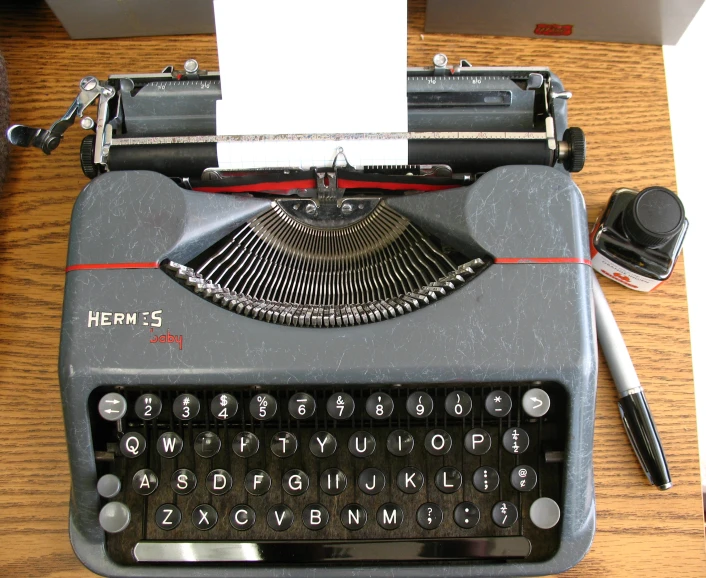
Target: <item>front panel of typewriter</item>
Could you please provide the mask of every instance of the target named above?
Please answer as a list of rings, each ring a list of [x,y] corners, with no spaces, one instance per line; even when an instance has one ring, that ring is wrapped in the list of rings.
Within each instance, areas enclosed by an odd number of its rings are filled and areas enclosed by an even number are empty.
[[[61,350],[61,380],[73,476],[71,539],[79,558],[99,573],[128,576],[263,576],[285,568],[289,575],[349,575],[353,568],[371,575],[458,576],[531,574],[561,571],[578,562],[590,545],[594,527],[591,449],[596,364],[584,209],[579,191],[565,173],[546,167],[509,167],[492,170],[470,185],[432,192],[344,194],[339,198],[300,199],[188,191],[154,172],[109,173],[93,181],[80,196],[73,214]]]

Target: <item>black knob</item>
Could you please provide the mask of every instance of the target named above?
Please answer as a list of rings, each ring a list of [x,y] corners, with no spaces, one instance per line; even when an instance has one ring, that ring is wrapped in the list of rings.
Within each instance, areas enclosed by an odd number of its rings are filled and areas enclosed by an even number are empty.
[[[563,139],[568,145],[569,149],[568,155],[564,158],[563,163],[564,168],[570,172],[578,172],[582,170],[585,164],[586,156],[586,141],[584,133],[579,127],[571,127],[564,132]]]
[[[682,228],[685,217],[684,207],[678,197],[670,190],[663,187],[650,187],[643,190],[631,200],[625,210],[623,218],[623,226],[626,234],[634,242],[644,246],[656,246],[661,245],[673,238]]]
[[[90,134],[83,138],[80,148],[80,157],[81,167],[84,175],[90,179],[95,178],[99,173],[97,166],[95,165],[93,161],[95,142],[95,134]]]

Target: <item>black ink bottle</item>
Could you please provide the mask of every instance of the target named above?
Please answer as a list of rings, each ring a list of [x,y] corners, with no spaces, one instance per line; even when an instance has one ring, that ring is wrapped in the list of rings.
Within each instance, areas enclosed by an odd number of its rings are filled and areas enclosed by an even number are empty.
[[[638,291],[649,292],[670,277],[682,246],[688,226],[683,205],[673,192],[663,187],[649,187],[640,192],[624,188],[616,190],[611,197],[603,214],[598,220],[590,236],[592,263],[596,271],[625,286]]]

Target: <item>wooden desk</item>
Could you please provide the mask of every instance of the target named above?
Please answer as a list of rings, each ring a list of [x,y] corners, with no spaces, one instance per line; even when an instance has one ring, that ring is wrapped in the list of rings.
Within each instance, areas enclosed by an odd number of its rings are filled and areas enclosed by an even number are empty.
[[[84,132],[75,127],[49,159],[36,150],[14,150],[4,193],[0,200],[0,458],[0,576],[77,577],[91,574],[74,557],[67,535],[69,477],[57,376],[57,363],[68,231],[73,201],[86,183],[78,164],[78,147]],[[705,576],[706,572],[688,322],[683,268],[680,263],[670,282],[652,294],[641,294],[602,281],[644,384],[671,466],[675,487],[664,494],[648,486],[629,445],[618,416],[615,391],[603,360],[600,365],[595,443],[595,474],[598,530],[591,552],[569,575],[613,576]],[[570,104],[571,125],[583,127],[588,137],[588,163],[576,179],[586,198],[589,220],[593,222],[612,191],[621,185],[638,189],[658,183],[674,189],[675,180],[662,55],[660,47],[544,40],[423,34],[423,12],[415,5],[410,10],[408,65],[428,65],[436,52],[445,52],[452,63],[464,58],[477,65],[544,65],[556,72],[575,96]],[[89,73],[105,79],[110,73],[156,71],[195,56],[206,70],[218,68],[215,36],[72,41],[46,6],[0,6],[0,45],[9,65],[13,121],[46,128],[61,115],[76,94],[78,79]]]

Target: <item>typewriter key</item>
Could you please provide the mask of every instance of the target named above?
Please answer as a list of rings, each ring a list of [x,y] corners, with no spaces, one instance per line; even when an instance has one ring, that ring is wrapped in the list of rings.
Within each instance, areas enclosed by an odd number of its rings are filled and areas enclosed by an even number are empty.
[[[277,403],[274,397],[269,394],[258,394],[250,400],[249,409],[252,417],[261,421],[266,421],[272,419],[275,415],[277,411]]]
[[[390,417],[394,409],[394,403],[392,399],[388,394],[382,392],[378,392],[370,395],[366,402],[366,411],[371,418],[376,419],[385,419]]]
[[[334,454],[337,448],[337,440],[330,432],[322,432],[315,433],[310,440],[309,447],[310,451],[315,457],[322,458],[328,457]]]
[[[387,442],[387,450],[394,455],[399,457],[407,455],[411,453],[414,447],[414,438],[410,432],[403,430],[395,430],[388,435]]]
[[[493,508],[491,514],[494,523],[501,528],[509,528],[518,520],[518,511],[515,505],[510,502],[497,502]]]
[[[314,415],[316,408],[316,403],[314,399],[310,394],[304,393],[297,393],[291,397],[288,404],[288,408],[290,415],[296,419],[308,419]]]
[[[523,453],[528,449],[530,442],[530,438],[526,431],[521,428],[510,428],[504,434],[502,440],[503,447],[509,452],[515,454],[519,454]]]
[[[238,456],[242,458],[248,458],[256,454],[259,449],[259,440],[255,434],[246,431],[237,433],[232,443],[233,452]]]
[[[460,471],[453,467],[443,467],[436,473],[435,480],[435,484],[440,491],[446,493],[452,493],[458,491],[462,484],[462,475]]]
[[[109,502],[103,506],[99,514],[99,523],[105,532],[112,533],[118,533],[123,531],[129,524],[131,517],[129,508],[124,504],[120,502]]]
[[[353,399],[349,394],[340,392],[342,393],[336,393],[330,396],[327,402],[327,413],[334,419],[341,420],[350,418],[354,411],[355,403]]]
[[[430,395],[424,392],[418,391],[411,394],[407,399],[406,406],[407,411],[412,417],[421,418],[426,418],[433,412],[433,401]]]
[[[132,486],[135,492],[141,495],[146,496],[151,494],[158,488],[158,479],[155,473],[149,469],[140,469],[134,475],[132,481]]]
[[[302,520],[304,525],[311,530],[318,530],[325,527],[329,521],[329,513],[327,509],[320,504],[311,504],[306,506],[302,513]]]
[[[491,467],[480,467],[473,473],[473,485],[478,491],[486,493],[494,491],[498,487],[500,479],[497,471]]]
[[[194,441],[194,450],[201,458],[210,458],[216,455],[220,450],[221,446],[221,442],[218,436],[214,433],[210,431],[204,431],[197,435]]]
[[[180,524],[182,517],[181,512],[177,506],[170,504],[163,504],[156,510],[155,517],[155,522],[157,526],[163,530],[170,530],[176,527]]]
[[[535,488],[537,481],[537,476],[536,472],[531,466],[521,465],[516,467],[512,470],[510,478],[511,484],[517,491],[530,491]]]
[[[548,395],[544,390],[537,388],[529,389],[523,396],[522,401],[522,406],[525,412],[531,417],[538,418],[544,416],[548,411],[550,407],[550,399]]]
[[[180,495],[186,495],[192,492],[197,487],[197,477],[190,469],[177,469],[172,475],[170,484],[173,491]]]
[[[162,403],[160,398],[154,394],[142,394],[135,402],[134,408],[137,415],[140,419],[147,420],[151,420],[158,417],[162,409]]]
[[[417,509],[417,514],[416,516],[418,524],[423,528],[427,530],[437,529],[443,520],[443,512],[437,504],[433,503],[425,503]]]
[[[491,415],[497,417],[504,417],[509,414],[512,408],[512,401],[510,397],[507,393],[500,390],[494,390],[485,398],[485,407],[487,412]]]
[[[97,491],[100,496],[109,499],[118,495],[121,489],[121,483],[119,478],[113,474],[105,474],[97,481]]]
[[[217,512],[213,506],[206,504],[202,504],[194,509],[192,513],[192,522],[194,526],[200,530],[209,530],[218,522],[218,516]]]
[[[255,512],[249,505],[240,504],[232,508],[229,517],[231,525],[235,530],[247,530],[255,524],[256,518]]]
[[[361,458],[368,457],[374,453],[376,446],[376,440],[369,432],[359,431],[351,435],[349,439],[348,446],[350,453],[355,456]]]
[[[470,529],[476,526],[480,519],[480,511],[472,502],[463,502],[458,504],[454,510],[454,520],[459,527],[465,529]]]
[[[480,428],[476,428],[469,431],[464,438],[464,447],[470,454],[478,456],[483,455],[489,451],[491,447],[491,438],[488,432]]]
[[[294,518],[292,510],[284,504],[278,504],[271,507],[267,515],[267,523],[274,531],[285,531],[293,524]]]
[[[99,401],[98,408],[99,413],[103,419],[110,421],[116,421],[120,419],[125,415],[127,408],[127,403],[125,399],[122,395],[115,393],[110,393],[103,396]]]
[[[189,394],[182,394],[175,399],[173,403],[173,412],[177,419],[188,421],[197,416],[200,410],[200,402],[196,396]]]
[[[401,469],[397,476],[397,485],[400,490],[408,494],[416,493],[420,490],[424,483],[424,476],[420,470],[412,467],[408,467]]]
[[[138,432],[128,432],[120,439],[120,449],[123,456],[130,458],[135,458],[141,455],[146,450],[146,442],[144,437]]]
[[[208,473],[206,480],[206,487],[211,494],[218,495],[222,495],[228,492],[232,487],[232,477],[225,469],[216,469]]]
[[[307,474],[301,470],[297,469],[286,471],[282,478],[282,486],[285,492],[293,496],[298,496],[306,492],[309,487],[309,478]]]
[[[439,429],[433,429],[425,436],[425,448],[431,455],[438,456],[444,455],[448,453],[452,446],[452,438],[445,430]]]
[[[227,393],[223,393],[213,398],[210,405],[210,409],[213,416],[217,419],[222,421],[226,421],[231,419],[235,416],[238,409],[238,403],[235,397]]]
[[[466,417],[470,412],[472,408],[472,399],[466,392],[460,391],[455,391],[447,395],[445,402],[445,410],[449,416],[461,418]]]
[[[323,492],[329,495],[337,495],[343,492],[347,486],[347,479],[344,473],[340,470],[336,468],[330,468],[323,472],[320,477],[319,484]]]
[[[375,495],[379,493],[384,489],[386,481],[383,472],[376,468],[367,468],[361,472],[358,478],[358,486],[363,492],[369,495]]]
[[[271,478],[267,472],[259,469],[248,471],[245,478],[244,485],[247,492],[255,496],[263,495],[268,492],[271,486]]]
[[[290,432],[283,431],[276,434],[273,437],[270,445],[272,453],[281,458],[285,458],[293,455],[297,451],[298,445],[297,438]]]
[[[157,439],[156,448],[158,453],[165,458],[174,458],[183,450],[183,442],[181,437],[177,434],[173,432],[165,432]]]
[[[402,523],[404,516],[402,508],[398,505],[391,503],[387,503],[380,507],[377,513],[377,523],[383,528],[387,530],[393,530],[398,528]]]
[[[360,504],[348,504],[340,511],[340,520],[342,525],[347,529],[353,531],[359,530],[364,527],[367,521],[367,512]]]

